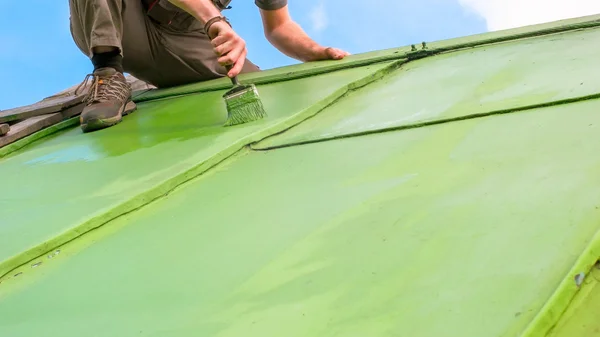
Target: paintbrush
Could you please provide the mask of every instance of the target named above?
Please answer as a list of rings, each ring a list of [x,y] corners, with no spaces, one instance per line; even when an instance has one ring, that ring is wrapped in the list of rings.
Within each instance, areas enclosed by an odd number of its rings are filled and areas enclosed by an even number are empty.
[[[228,118],[224,126],[230,126],[242,124],[255,121],[266,117],[267,115],[261,100],[257,89],[254,84],[246,85],[242,85],[236,77],[231,78],[232,83],[235,87],[223,95],[225,101],[228,113]],[[227,66],[228,71],[232,68]]]

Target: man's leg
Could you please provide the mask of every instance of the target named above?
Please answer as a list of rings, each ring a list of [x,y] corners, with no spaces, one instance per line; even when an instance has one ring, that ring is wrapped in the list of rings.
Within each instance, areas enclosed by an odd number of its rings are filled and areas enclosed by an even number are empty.
[[[78,47],[91,58],[94,68],[95,81],[90,102],[82,114],[82,128],[86,131],[101,129],[118,123],[121,119],[126,105],[131,99],[131,90],[122,74],[123,70],[141,80],[159,87],[168,87],[208,80],[224,76],[227,71],[217,63],[217,57],[201,23],[196,21],[189,27],[182,29],[173,25],[162,25],[152,20],[147,16],[141,0],[70,0],[72,35]],[[258,67],[248,60],[242,72],[259,71]]]
[[[71,18],[71,31],[74,39],[79,48],[90,58],[94,67],[93,76],[94,80],[90,92],[89,100],[81,115],[81,126],[84,131],[93,131],[111,126],[121,121],[126,105],[131,99],[131,89],[124,76],[122,48],[123,22],[122,13],[125,6],[123,0],[70,0]]]
[[[91,57],[92,53],[91,48],[101,45],[111,45],[120,47],[123,58],[123,66],[124,70],[139,79],[158,87],[169,87],[208,80],[224,76],[226,72],[225,68],[219,65],[211,43],[203,30],[204,26],[200,22],[193,20],[191,26],[181,27],[176,23],[165,25],[156,22],[149,18],[141,0],[71,0],[73,37],[82,50]],[[88,7],[93,12],[93,2],[99,2],[100,6],[109,9],[111,19],[108,24],[100,24],[94,27],[97,13],[83,15],[85,11],[79,10],[79,14],[73,13],[73,9],[79,9],[74,4],[81,3],[83,8]],[[259,71],[259,68],[248,60],[244,67],[243,73]],[[82,23],[77,26],[76,17],[88,18],[89,24]],[[102,34],[92,33],[98,31]]]

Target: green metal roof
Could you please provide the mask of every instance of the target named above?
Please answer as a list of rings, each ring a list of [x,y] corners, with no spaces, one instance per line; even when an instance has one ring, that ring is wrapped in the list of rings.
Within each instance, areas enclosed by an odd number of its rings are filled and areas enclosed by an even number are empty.
[[[600,71],[596,66],[600,45],[600,16],[481,35],[353,56],[344,61],[312,63],[247,75],[241,81],[257,82],[269,119],[224,129],[226,113],[221,96],[227,88],[227,79],[137,94],[138,111],[114,128],[83,135],[72,119],[0,150],[0,174],[5,192],[0,197],[0,336],[353,336],[588,336],[600,327],[590,312],[600,307],[595,265],[600,255],[600,174]]]

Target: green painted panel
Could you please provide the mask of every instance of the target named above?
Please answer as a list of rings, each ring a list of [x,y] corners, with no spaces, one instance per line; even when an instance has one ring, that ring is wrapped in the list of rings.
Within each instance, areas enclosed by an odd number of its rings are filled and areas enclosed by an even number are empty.
[[[348,85],[371,75],[390,64],[379,64],[320,76],[258,87],[269,118],[255,123],[226,128],[222,127],[226,114],[221,91],[140,104],[138,111],[113,128],[85,135],[77,128],[39,142],[13,155],[0,160],[0,175],[5,193],[0,196],[0,277],[5,272],[61,243],[105,222],[127,211],[138,207],[207,169],[201,165],[211,166],[251,142],[259,140],[273,132],[279,132],[316,112],[321,107],[344,93]],[[162,186],[152,194],[140,194],[158,186]]]
[[[600,336],[600,320],[597,319],[600,312],[600,263],[589,272],[579,292],[570,305],[568,310],[564,313],[556,326],[548,336],[553,337],[595,337]]]
[[[97,336],[350,336],[400,336],[423,337],[457,335],[468,337],[520,335],[553,293],[600,227],[600,156],[600,100],[568,105],[270,151],[244,153],[222,164],[160,200],[121,218],[62,247],[59,255],[41,259],[42,265],[22,268],[18,277],[5,278],[0,286],[0,335],[13,337],[46,335],[79,336],[93,332]]]
[[[405,64],[400,70],[381,81],[352,94],[312,119],[288,132],[259,144],[257,148],[266,148],[372,131],[456,118],[533,105],[600,93],[600,67],[595,67],[600,51],[600,29],[594,29],[540,37],[481,47],[427,58]]]

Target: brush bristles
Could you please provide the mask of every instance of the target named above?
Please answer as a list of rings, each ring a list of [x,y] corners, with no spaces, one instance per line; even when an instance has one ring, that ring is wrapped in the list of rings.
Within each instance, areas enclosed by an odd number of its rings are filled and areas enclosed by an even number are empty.
[[[255,87],[251,86],[246,91],[238,93],[229,97],[225,97],[229,117],[224,126],[230,126],[242,124],[258,120],[267,116],[266,112]]]

